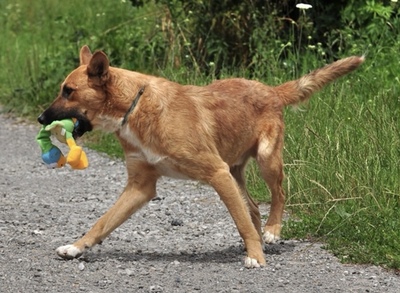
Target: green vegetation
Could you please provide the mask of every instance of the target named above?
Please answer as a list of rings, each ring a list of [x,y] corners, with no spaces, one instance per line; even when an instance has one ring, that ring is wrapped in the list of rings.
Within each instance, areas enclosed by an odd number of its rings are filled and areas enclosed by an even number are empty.
[[[317,1],[311,10],[300,10],[267,1],[265,5],[254,1],[251,8],[224,0],[211,12],[208,1],[156,1],[141,5],[143,1],[72,0],[67,2],[49,0],[27,1],[3,0],[0,4],[0,66],[0,103],[9,111],[32,118],[38,115],[57,94],[61,80],[78,64],[78,50],[85,43],[93,49],[103,49],[110,57],[113,65],[162,76],[182,83],[205,84],[215,78],[239,76],[257,79],[272,85],[295,78],[334,59],[354,54],[366,54],[367,60],[359,70],[329,86],[297,110],[288,109],[285,113],[286,127],[285,161],[287,209],[293,216],[284,227],[284,238],[293,237],[319,239],[344,261],[377,264],[400,270],[400,56],[398,52],[400,45],[400,3],[386,1],[337,1],[324,7],[322,1]],[[120,148],[112,136],[96,133],[88,136],[87,145],[111,155],[121,156]],[[252,194],[260,201],[269,201],[269,196],[254,164],[249,164],[248,181]]]

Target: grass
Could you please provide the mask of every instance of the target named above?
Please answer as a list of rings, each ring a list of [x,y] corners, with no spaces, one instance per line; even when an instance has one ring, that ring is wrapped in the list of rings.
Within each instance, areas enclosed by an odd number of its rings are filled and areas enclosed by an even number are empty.
[[[14,1],[6,0],[0,2],[0,23],[2,27],[0,47],[0,63],[6,69],[0,71],[1,102],[9,109],[16,109],[23,114],[35,112],[39,113],[59,91],[59,86],[66,73],[74,69],[79,61],[78,52],[82,44],[89,44],[96,49],[101,48],[110,53],[111,62],[122,66],[144,70],[150,70],[145,66],[150,59],[153,48],[150,41],[153,36],[154,22],[148,23],[147,15],[151,16],[155,14],[150,8],[142,8],[140,17],[132,17],[138,11],[127,1],[102,1],[101,6],[98,1],[91,0],[83,1],[73,0],[66,3],[59,1],[48,0],[28,1]]]
[[[284,157],[285,161],[287,208],[294,217],[285,224],[283,232],[285,238],[307,238],[320,240],[343,261],[349,262],[378,264],[390,268],[400,269],[400,131],[400,57],[395,46],[391,47],[382,44],[370,48],[365,64],[357,71],[329,86],[296,111],[289,109],[285,110],[286,129]],[[110,55],[114,65],[152,73],[183,83],[205,84],[213,78],[184,68],[177,69],[162,60],[153,60],[151,56],[161,49],[152,41],[163,36],[161,31],[155,25],[154,16],[160,17],[160,12],[153,12],[151,5],[136,10],[130,6],[129,1],[77,1],[59,2],[50,0],[28,1],[17,1],[5,0],[0,3],[0,22],[3,28],[0,32],[0,65],[0,103],[17,114],[34,118],[54,98],[65,75],[77,65],[79,47],[84,44],[103,49]],[[301,74],[290,68],[300,60],[303,73],[322,65],[323,61],[318,55],[311,52],[305,56],[297,56],[285,65],[278,58],[270,61],[265,69],[261,65],[252,76],[270,84],[277,84]],[[121,149],[112,135],[95,133],[88,137],[87,146],[115,156],[122,156]],[[269,193],[260,179],[255,165],[250,163],[247,177],[250,191],[258,201],[269,201]],[[247,72],[242,70],[235,72],[224,72],[222,76],[247,76]]]
[[[399,120],[394,118],[399,116],[399,85],[394,86],[384,71],[380,72],[371,67],[372,60],[366,63],[363,69],[335,85],[330,87],[311,102],[306,112],[299,113],[296,117],[287,115],[286,158],[287,187],[288,193],[288,208],[302,220],[289,222],[284,234],[288,237],[305,237],[309,235],[322,238],[333,251],[344,261],[381,264],[395,268],[400,268],[400,257],[398,253],[400,236],[400,230],[394,227],[399,224],[400,206],[400,143]]]

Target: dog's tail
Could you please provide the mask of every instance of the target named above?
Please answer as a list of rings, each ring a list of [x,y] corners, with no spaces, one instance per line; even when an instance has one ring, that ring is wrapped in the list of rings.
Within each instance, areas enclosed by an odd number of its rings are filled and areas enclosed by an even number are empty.
[[[275,89],[285,105],[289,105],[299,103],[307,100],[315,92],[319,90],[327,84],[332,81],[358,68],[360,64],[362,64],[365,58],[364,57],[352,56],[353,57],[344,58],[319,69],[315,70],[308,74],[307,74],[296,80],[290,81],[276,87]]]

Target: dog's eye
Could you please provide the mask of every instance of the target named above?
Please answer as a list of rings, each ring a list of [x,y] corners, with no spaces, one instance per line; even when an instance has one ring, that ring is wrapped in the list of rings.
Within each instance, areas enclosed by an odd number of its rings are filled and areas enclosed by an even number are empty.
[[[63,86],[62,92],[62,96],[65,98],[68,98],[73,91],[73,89],[67,86]]]

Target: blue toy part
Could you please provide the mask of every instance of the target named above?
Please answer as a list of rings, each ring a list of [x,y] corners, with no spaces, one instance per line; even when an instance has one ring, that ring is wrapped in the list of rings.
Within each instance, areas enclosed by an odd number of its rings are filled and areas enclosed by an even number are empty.
[[[52,146],[52,148],[47,152],[42,154],[42,159],[48,168],[55,168],[63,166],[65,163],[62,162],[64,157],[62,153],[58,147],[54,146]]]

